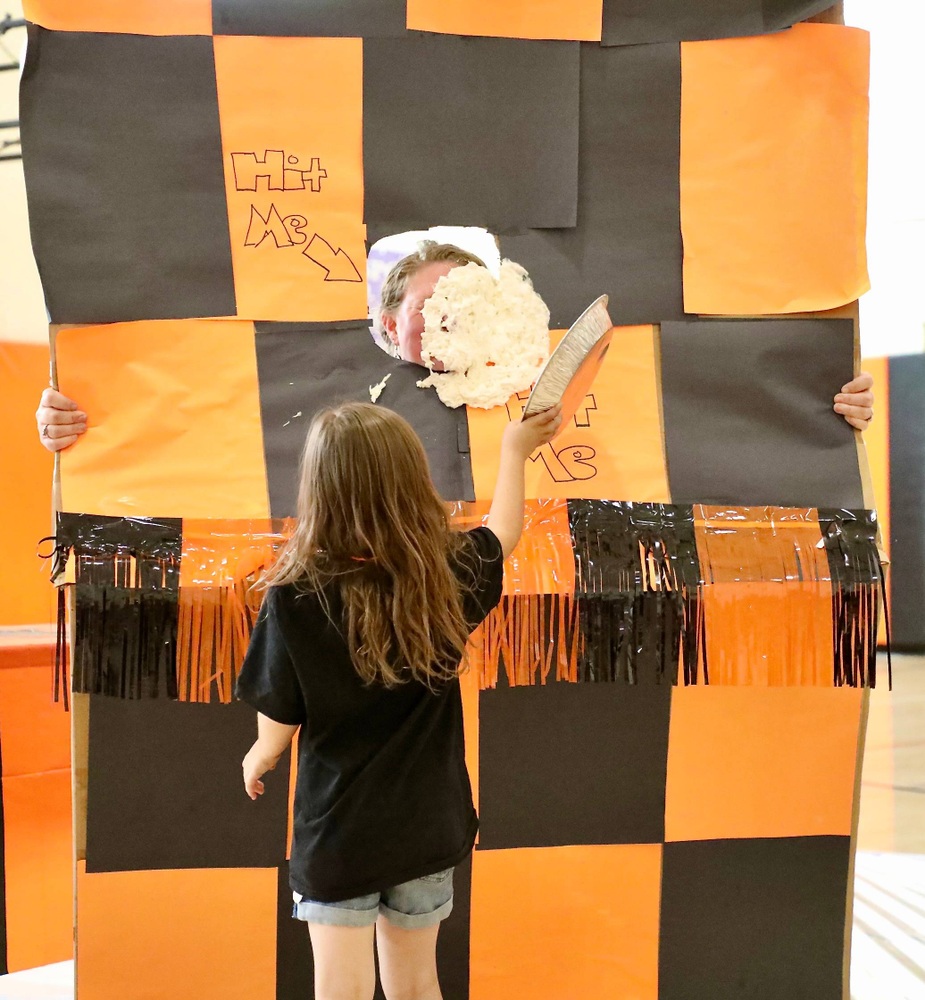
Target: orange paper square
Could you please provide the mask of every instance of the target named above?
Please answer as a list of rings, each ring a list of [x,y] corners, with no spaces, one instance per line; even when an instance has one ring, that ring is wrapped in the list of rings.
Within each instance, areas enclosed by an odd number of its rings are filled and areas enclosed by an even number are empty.
[[[563,1000],[569,998],[616,998],[623,1000],[657,1000],[658,942],[661,871],[661,845],[611,845],[489,851],[476,851],[473,858],[470,954],[470,1000],[506,1000],[521,996],[536,1000]]]
[[[168,997],[194,997],[198,1000],[251,1000],[276,996],[277,869],[169,870],[86,874],[81,864],[78,875],[77,995],[83,1000],[163,1000]],[[114,928],[119,942],[114,948]]]
[[[60,389],[88,414],[88,432],[78,443],[61,454],[62,506],[66,511],[125,516],[264,518],[269,516],[253,324],[229,320],[184,320],[117,324],[64,329],[57,334],[55,346]]]
[[[407,0],[407,28],[442,33],[520,38],[600,41],[602,33],[602,0],[571,0],[566,4],[558,0],[506,0],[503,4],[493,0]]]
[[[713,839],[851,835],[863,690],[853,688],[775,687],[691,687],[675,687],[672,696],[666,792],[666,841]]]
[[[740,315],[789,313],[833,308],[856,299],[869,288],[865,251],[869,51],[869,35],[859,29],[827,24],[799,24],[786,31],[755,37],[682,43],[681,160],[681,220],[684,248],[684,306],[689,313]]]
[[[601,499],[664,503],[670,501],[661,421],[655,331],[651,325],[619,328],[582,408],[554,440],[534,453],[526,468],[526,497],[549,499]],[[502,432],[511,419],[520,419],[530,391],[513,396],[506,405],[487,410],[468,408],[473,477],[477,499],[490,499],[493,495],[498,466],[498,453]],[[552,331],[552,348],[557,345],[565,331]]]
[[[365,228],[363,218],[362,123],[362,40],[354,38],[297,38],[224,36],[215,38],[215,64],[238,316],[257,320],[326,321],[363,318],[367,315]]]
[[[79,4],[71,0],[24,0],[23,9],[26,19],[49,29],[75,31],[153,35],[210,35],[212,31],[212,0],[88,0],[80,0]]]

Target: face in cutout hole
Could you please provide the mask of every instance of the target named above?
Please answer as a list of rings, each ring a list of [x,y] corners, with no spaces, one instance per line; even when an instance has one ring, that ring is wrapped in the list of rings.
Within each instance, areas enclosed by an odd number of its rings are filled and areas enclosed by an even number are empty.
[[[380,318],[382,328],[390,341],[398,350],[399,355],[403,360],[424,366],[421,354],[421,340],[424,327],[424,321],[421,311],[427,299],[432,295],[437,282],[454,268],[460,265],[452,261],[443,261],[424,264],[409,278],[404,296],[394,313],[382,312]],[[438,361],[432,366],[435,371],[443,371],[443,365]]]

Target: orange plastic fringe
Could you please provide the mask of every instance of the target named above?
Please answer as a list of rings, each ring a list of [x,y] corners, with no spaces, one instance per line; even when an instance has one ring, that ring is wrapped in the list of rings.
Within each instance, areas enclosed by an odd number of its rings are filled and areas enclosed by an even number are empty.
[[[508,578],[501,604],[471,638],[469,658],[481,688],[543,684],[551,681],[747,685],[873,686],[876,682],[876,642],[882,578],[871,512],[773,508],[691,507],[583,501],[570,503],[568,520],[555,526],[548,516]],[[575,575],[568,592],[549,593],[544,575],[553,561],[561,568],[563,539],[574,547]]]
[[[192,702],[229,702],[233,700],[234,687],[262,601],[263,591],[256,587],[290,530],[287,522],[185,520],[183,528],[183,546],[180,576],[176,663],[178,700]]]
[[[577,603],[572,595],[552,595],[535,594],[504,597],[499,605],[472,636],[468,652],[470,668],[477,670],[480,689],[496,687],[502,668],[509,686],[545,684],[553,672],[555,681],[577,682],[578,678],[578,660],[580,645]]]
[[[177,646],[177,674],[178,700],[192,702],[231,702],[236,677],[244,658],[252,629],[259,611],[262,595],[251,589],[257,578],[248,578],[230,587],[212,588],[196,587],[180,589]]]

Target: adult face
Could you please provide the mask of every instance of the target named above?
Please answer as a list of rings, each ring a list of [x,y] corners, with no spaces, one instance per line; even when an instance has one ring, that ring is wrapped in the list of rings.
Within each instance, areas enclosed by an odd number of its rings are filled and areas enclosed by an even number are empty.
[[[432,295],[438,280],[459,265],[451,261],[424,264],[409,279],[404,296],[397,310],[393,314],[383,313],[381,317],[382,327],[392,344],[397,346],[400,358],[419,365],[424,365],[421,354],[421,339],[424,328],[424,321],[421,311],[425,302]],[[434,364],[435,369],[440,370],[440,365]]]

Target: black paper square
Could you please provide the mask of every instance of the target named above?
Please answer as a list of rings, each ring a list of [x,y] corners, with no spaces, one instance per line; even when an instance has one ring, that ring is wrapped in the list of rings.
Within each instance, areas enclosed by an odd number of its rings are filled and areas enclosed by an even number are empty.
[[[65,323],[103,323],[134,320],[235,315],[236,311],[212,42],[210,37],[172,36],[159,37],[46,30],[32,25],[21,91],[21,131],[32,240],[51,321]]]
[[[217,35],[240,35],[297,37],[303,36],[398,37],[406,33],[406,0],[259,0],[212,0],[213,33]]]
[[[695,320],[666,323],[661,328],[662,389],[669,486],[673,503],[736,504],[859,509],[864,506],[855,438],[852,428],[833,409],[833,397],[853,375],[854,330],[852,320],[813,319],[809,320]]]
[[[255,802],[246,797],[240,763],[256,737],[256,714],[244,704],[193,704],[164,700],[129,701],[93,695],[90,702],[87,825],[87,872],[199,868],[276,867],[285,856],[288,819],[288,751],[266,781],[266,792]]]
[[[364,42],[364,165],[367,221],[380,223],[425,220],[430,225],[478,225],[493,229],[536,226],[575,226],[577,199],[579,84],[579,48],[578,43],[420,34],[410,34],[402,39],[372,39]]]
[[[683,0],[603,0],[602,44],[608,46],[718,38],[762,34],[765,29],[760,0],[700,0],[696,3]]]
[[[313,983],[314,965],[307,923],[293,918],[293,893],[288,880],[288,865],[283,864],[278,870],[276,979],[276,1000],[310,1000],[314,995]]]
[[[553,328],[570,326],[599,295],[610,295],[609,313],[618,327],[683,317],[680,166],[681,94],[681,54],[679,45],[644,45],[610,49],[588,42],[581,46],[581,107],[579,115],[578,225],[574,229],[540,229],[500,236],[501,255],[524,265],[551,313],[550,323]]]
[[[695,3],[685,0],[603,0],[602,44],[607,46],[672,41],[683,41],[737,37],[763,34],[790,26],[831,6],[833,0],[699,0]]]
[[[479,775],[480,849],[626,843],[660,843],[664,838],[664,814],[671,685],[554,684],[482,690],[479,703]]]
[[[594,299],[603,294],[610,296],[609,311],[616,325],[652,323],[683,316],[680,208],[680,47],[670,44],[605,48],[595,43],[582,43],[579,125],[579,180],[577,226],[573,229],[537,229],[500,235],[501,255],[523,264],[550,309],[553,328],[568,328]]]
[[[429,374],[425,368],[390,356],[374,343],[366,323],[324,326],[319,324],[259,324],[256,341],[262,420],[271,511],[274,518],[296,515],[299,458],[311,418],[323,407],[349,401],[370,402],[369,388],[390,375],[377,404],[393,410],[410,422],[424,444],[436,489],[446,501],[474,499],[466,410],[447,408],[432,389],[418,389],[416,382]]]
[[[750,839],[668,843],[664,844],[659,955],[659,1000],[842,1000],[846,914],[851,840],[846,837],[811,837],[786,839]]]

